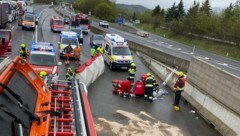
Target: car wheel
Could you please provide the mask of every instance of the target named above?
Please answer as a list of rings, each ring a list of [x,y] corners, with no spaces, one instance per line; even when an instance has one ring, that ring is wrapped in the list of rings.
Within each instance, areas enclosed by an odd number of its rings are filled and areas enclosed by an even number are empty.
[[[22,25],[22,30],[26,30],[25,29]]]

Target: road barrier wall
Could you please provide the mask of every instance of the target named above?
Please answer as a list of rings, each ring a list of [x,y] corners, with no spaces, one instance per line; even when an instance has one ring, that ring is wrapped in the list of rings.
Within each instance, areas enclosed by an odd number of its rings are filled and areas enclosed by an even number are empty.
[[[92,83],[101,75],[102,75],[105,69],[104,59],[103,58],[101,54],[99,54],[89,59],[77,69],[75,70],[76,74],[75,78],[78,79],[79,79],[80,82],[84,83],[87,87]]]
[[[235,112],[233,104],[240,103],[239,95],[239,85],[240,81],[239,78],[235,77],[228,73],[223,72],[214,66],[203,61],[195,57],[193,57],[190,64],[189,71],[187,77],[185,90],[182,94],[183,98],[193,106],[198,112],[200,114],[211,124],[222,134],[228,136],[235,136],[240,135],[240,128],[239,130],[240,122],[240,117],[239,112]],[[167,85],[173,90],[173,87],[177,78],[177,71],[165,65],[150,57],[138,52],[138,54],[155,74],[159,76],[164,82],[171,72],[175,73],[171,76],[170,76],[168,81],[166,81]],[[231,106],[224,104],[222,99],[216,98],[220,95],[226,95],[224,98],[230,102],[228,103],[233,102]],[[226,91],[224,86],[229,86],[224,77],[228,80],[233,81],[233,80],[237,83],[231,83],[232,87]],[[215,93],[210,93],[212,86],[207,86],[208,83],[216,84]],[[216,78],[222,77],[223,81],[216,80]],[[232,96],[232,94],[237,93],[236,96]],[[204,75],[205,79],[202,77]],[[228,79],[233,78],[235,79]]]

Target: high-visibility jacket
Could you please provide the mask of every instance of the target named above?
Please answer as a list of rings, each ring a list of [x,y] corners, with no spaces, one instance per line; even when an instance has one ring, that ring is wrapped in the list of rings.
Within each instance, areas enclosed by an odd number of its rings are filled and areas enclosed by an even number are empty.
[[[74,72],[68,72],[66,75],[66,80],[70,81],[72,77],[73,78],[75,75],[75,73]]]
[[[91,48],[90,53],[91,56],[94,56],[95,54],[95,49],[93,48]]]
[[[174,88],[175,90],[184,91],[185,84],[185,80],[184,76],[180,77],[179,77],[174,86]]]
[[[80,56],[81,48],[77,47],[79,48],[76,47],[76,49],[75,47],[73,51],[75,56]]]
[[[103,50],[104,52],[103,47],[99,46],[97,49],[97,52],[101,53],[102,54],[103,54]]]
[[[150,77],[147,77],[145,83],[146,84],[145,87],[153,87],[153,79],[150,75]]]
[[[128,73],[129,71],[129,77],[130,79],[134,79],[135,75],[135,69],[129,68]]]
[[[28,54],[29,52],[28,48],[20,48],[19,50],[20,56],[24,56]]]

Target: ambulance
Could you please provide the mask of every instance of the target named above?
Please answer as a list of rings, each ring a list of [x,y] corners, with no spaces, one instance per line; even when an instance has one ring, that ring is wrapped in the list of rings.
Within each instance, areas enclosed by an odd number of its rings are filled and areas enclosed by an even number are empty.
[[[68,46],[70,44],[74,50],[74,47],[75,49],[77,45],[78,47],[79,43],[78,37],[76,32],[68,31],[62,31],[61,35],[60,36],[60,41],[58,42],[59,46],[59,49],[60,57],[65,57],[65,55],[64,48]],[[73,57],[73,52],[72,55]]]
[[[33,69],[35,70],[35,72],[39,74],[42,70],[43,71],[47,72],[48,75],[52,75],[54,79],[58,79],[59,68],[57,67],[60,65],[62,65],[62,63],[57,61],[56,53],[54,49],[53,44],[46,42],[33,42],[32,45],[29,56],[28,61]]]
[[[106,34],[104,40],[103,44],[104,52],[103,56],[105,61],[109,66],[110,69],[118,68],[123,69],[127,69],[130,67],[130,63],[134,61],[133,60],[132,54],[128,46],[126,39],[117,34]]]

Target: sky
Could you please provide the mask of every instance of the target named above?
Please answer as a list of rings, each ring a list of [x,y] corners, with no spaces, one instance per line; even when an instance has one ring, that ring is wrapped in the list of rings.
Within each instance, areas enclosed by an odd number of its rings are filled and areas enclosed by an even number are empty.
[[[162,8],[168,8],[172,6],[175,1],[177,5],[178,4],[180,0],[116,0],[116,3],[118,3],[132,5],[141,5],[146,7],[150,9],[152,9],[156,6],[158,5]],[[234,3],[238,0],[210,0],[211,7],[214,8],[224,8],[228,6],[231,2]],[[187,10],[188,9],[193,5],[194,0],[183,0],[184,6]],[[206,0],[195,0],[201,3],[202,3]]]

